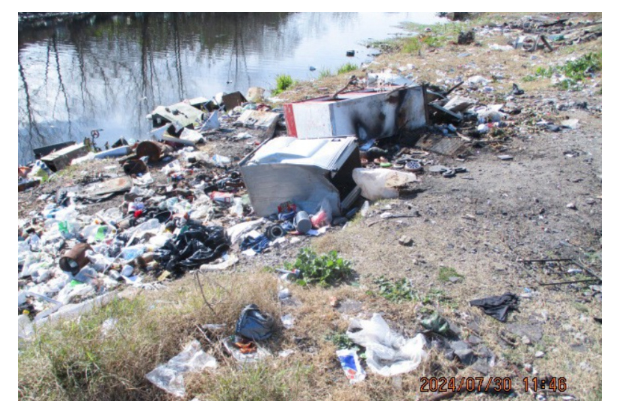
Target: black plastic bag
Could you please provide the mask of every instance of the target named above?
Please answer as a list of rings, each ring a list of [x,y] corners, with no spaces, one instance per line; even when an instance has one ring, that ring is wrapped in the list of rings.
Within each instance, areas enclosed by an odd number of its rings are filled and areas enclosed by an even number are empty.
[[[188,269],[192,269],[213,261],[218,258],[229,249],[229,244],[223,227],[207,227],[200,225],[190,225],[188,229],[173,240],[169,240],[162,248],[158,250],[158,256],[157,260],[170,272],[181,272]]]
[[[506,322],[508,313],[511,310],[518,310],[517,303],[518,305],[518,297],[511,293],[507,293],[501,296],[495,296],[471,301],[470,305],[482,308],[484,312],[502,322]]]
[[[236,327],[236,334],[240,336],[251,340],[258,341],[265,340],[272,336],[275,329],[275,323],[273,318],[260,312],[260,311],[256,305],[253,304],[246,307],[242,312]]]

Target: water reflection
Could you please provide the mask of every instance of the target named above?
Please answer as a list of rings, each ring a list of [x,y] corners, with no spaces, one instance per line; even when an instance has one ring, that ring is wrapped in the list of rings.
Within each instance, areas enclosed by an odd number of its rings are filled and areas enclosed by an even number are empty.
[[[40,29],[20,30],[18,41],[18,107],[19,163],[31,160],[33,148],[69,140],[81,141],[93,129],[104,129],[98,145],[115,141],[121,136],[131,139],[145,139],[150,128],[145,116],[160,104],[169,104],[189,97],[202,96],[210,97],[221,91],[246,91],[250,85],[273,89],[275,76],[280,73],[287,73],[298,79],[308,79],[317,74],[308,71],[309,65],[333,70],[350,59],[344,57],[344,51],[350,49],[364,50],[352,59],[358,64],[367,59],[366,50],[358,44],[370,37],[382,38],[397,30],[393,26],[404,20],[427,22],[437,21],[432,13],[145,13],[109,14],[103,13]]]

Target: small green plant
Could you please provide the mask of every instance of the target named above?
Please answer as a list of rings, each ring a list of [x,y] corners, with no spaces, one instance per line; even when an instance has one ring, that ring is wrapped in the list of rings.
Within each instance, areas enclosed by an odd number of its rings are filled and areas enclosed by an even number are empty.
[[[325,340],[334,344],[339,350],[344,349],[353,349],[359,352],[359,348],[355,344],[348,336],[346,333],[335,333],[325,337]]]
[[[417,37],[411,37],[403,40],[402,49],[403,52],[412,54],[417,53],[421,50],[421,43]]]
[[[327,68],[324,68],[319,71],[318,79],[322,79],[324,78],[331,77],[332,75],[331,70]]]
[[[590,53],[585,55],[578,59],[572,61],[568,61],[565,65],[559,68],[562,73],[567,77],[576,81],[581,81],[587,78],[589,73],[593,73],[602,70],[602,52],[600,53]]]
[[[527,75],[522,78],[523,83],[524,82],[531,82],[537,80],[537,77],[533,75]]]
[[[535,72],[536,76],[542,77],[549,78],[553,75],[554,71],[555,70],[551,67],[548,68],[538,67]]]
[[[405,278],[395,281],[391,281],[382,276],[373,282],[380,288],[378,294],[389,301],[399,303],[405,301],[411,301],[416,299],[416,294],[412,287],[410,280]]]
[[[456,272],[456,270],[452,268],[448,267],[441,267],[438,278],[438,280],[445,283],[450,282],[451,277],[452,278],[456,278],[463,279],[464,277]]]
[[[562,90],[580,90],[582,89],[582,85],[572,79],[568,78],[566,78],[559,81],[560,82],[554,84],[553,86]]]
[[[350,63],[346,63],[339,68],[338,67],[337,73],[338,75],[346,73],[357,70],[358,68],[359,67],[355,64]]]
[[[444,45],[447,38],[444,36],[426,35],[421,37],[421,41],[429,47],[432,48],[437,48]]]
[[[555,74],[562,75],[563,78],[553,86],[563,90],[580,90],[582,86],[581,82],[594,73],[602,70],[602,52],[599,53],[590,53],[583,56],[578,59],[566,62],[564,65],[544,68],[539,66],[535,72],[535,77],[530,75],[522,79],[525,81],[531,81],[537,78],[550,78]]]
[[[294,83],[294,82],[293,78],[289,75],[283,74],[281,74],[276,77],[276,89],[273,90],[273,95],[277,95],[290,88]]]
[[[450,307],[455,307],[456,305],[452,300],[452,298],[447,295],[444,291],[437,289],[431,288],[427,294],[421,299],[422,304],[426,305],[431,304],[440,305],[438,304],[446,305]]]
[[[297,282],[299,285],[306,286],[310,284],[317,284],[322,287],[327,287],[335,284],[351,276],[353,272],[350,262],[339,257],[337,251],[332,251],[327,254],[319,255],[309,248],[305,248],[300,251],[295,262],[285,264],[285,268],[290,271],[297,270],[300,274],[300,278]]]

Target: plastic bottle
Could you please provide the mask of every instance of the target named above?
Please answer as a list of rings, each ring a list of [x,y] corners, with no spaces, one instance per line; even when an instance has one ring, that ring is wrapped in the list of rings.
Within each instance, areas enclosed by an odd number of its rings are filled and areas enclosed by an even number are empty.
[[[129,278],[130,277],[131,277],[134,271],[134,269],[132,266],[128,265],[127,265],[125,266],[124,266],[121,272],[121,276]]]
[[[145,250],[146,250],[144,245],[138,245],[136,246],[128,247],[123,249],[122,252],[122,258],[127,261],[132,260],[144,254]]]

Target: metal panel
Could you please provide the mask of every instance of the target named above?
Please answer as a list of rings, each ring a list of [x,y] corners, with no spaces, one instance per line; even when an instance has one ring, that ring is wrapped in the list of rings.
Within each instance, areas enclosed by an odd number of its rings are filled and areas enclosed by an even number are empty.
[[[308,102],[310,103],[293,104],[294,121],[296,126],[297,133],[297,137],[301,139],[310,138],[317,138],[335,136],[332,126],[330,109],[329,105],[322,102]]]
[[[46,156],[54,151],[56,151],[67,147],[75,144],[77,142],[73,141],[69,141],[67,142],[59,143],[43,147],[33,149],[33,154],[34,152],[35,157],[38,156],[42,157]]]
[[[294,114],[293,105],[289,103],[284,105],[284,110],[288,135],[292,137],[298,137],[297,132],[296,123]]]
[[[241,168],[242,176],[249,193],[252,205],[256,214],[263,217],[276,213],[278,205],[290,201],[298,205],[301,209],[313,215],[323,200],[327,199],[336,215],[340,214],[340,195],[338,191],[325,175],[325,171],[318,167],[305,165],[270,164],[268,165],[249,165]]]
[[[85,155],[88,153],[88,150],[84,144],[76,144],[60,150],[53,153],[41,159],[51,170],[55,172],[61,170],[70,165],[72,160]]]

